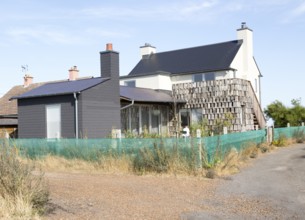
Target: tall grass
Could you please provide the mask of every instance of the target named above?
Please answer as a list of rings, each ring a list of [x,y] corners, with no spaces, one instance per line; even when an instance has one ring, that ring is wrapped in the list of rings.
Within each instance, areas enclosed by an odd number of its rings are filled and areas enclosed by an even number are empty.
[[[11,147],[6,143],[2,142],[0,145],[0,218],[28,219],[37,218],[38,215],[43,213],[49,197],[49,191],[42,172],[36,171],[34,165],[28,162],[24,163],[18,156],[18,149]]]

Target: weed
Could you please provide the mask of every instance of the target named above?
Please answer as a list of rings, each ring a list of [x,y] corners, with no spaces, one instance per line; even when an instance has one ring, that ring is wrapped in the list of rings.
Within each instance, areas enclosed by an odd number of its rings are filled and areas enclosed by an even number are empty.
[[[304,143],[305,139],[305,134],[304,130],[298,129],[294,131],[292,136],[296,141],[298,143]]]
[[[287,145],[287,138],[285,134],[281,133],[280,132],[279,137],[278,139],[273,141],[272,144],[278,147],[282,147]]]

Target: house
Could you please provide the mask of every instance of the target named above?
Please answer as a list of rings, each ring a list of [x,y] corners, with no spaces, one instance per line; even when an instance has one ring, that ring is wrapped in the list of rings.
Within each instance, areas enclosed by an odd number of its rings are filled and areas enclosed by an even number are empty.
[[[0,112],[0,138],[9,137],[13,138],[18,136],[18,117],[17,104],[17,100],[11,100],[11,97],[20,95],[37,87],[43,85],[43,83],[33,83],[33,78],[31,75],[27,74],[24,77],[24,81],[23,85],[17,85],[10,89],[4,96],[0,98],[0,107],[1,105]]]
[[[253,56],[253,31],[242,22],[241,28],[237,29],[237,40],[196,47],[157,53],[156,48],[146,43],[140,50],[142,58],[127,76],[119,76],[119,53],[112,50],[112,44],[107,44],[106,50],[100,53],[101,72],[99,77],[93,77],[82,79],[78,79],[78,69],[71,68],[69,80],[47,83],[22,94],[12,97],[18,100],[18,124],[19,138],[100,138],[109,136],[115,128],[123,133],[130,132],[136,135],[141,135],[146,131],[153,134],[177,136],[183,125],[195,125],[204,122],[205,127],[211,131],[215,131],[225,124],[229,132],[237,132],[256,129],[265,127],[265,119],[260,105],[261,95],[260,80],[262,76]]]
[[[181,125],[185,124],[190,125],[201,122],[205,119],[207,127],[211,130],[215,129],[221,121],[229,121],[228,126],[229,132],[236,132],[264,128],[266,122],[260,105],[261,95],[261,87],[260,81],[262,76],[253,55],[253,31],[247,27],[246,23],[242,23],[241,27],[237,31],[237,40],[196,47],[156,53],[156,47],[146,44],[140,48],[141,59],[128,75],[120,77],[120,84],[131,87],[135,87],[148,88],[156,90],[165,90],[171,92],[174,100],[183,100],[185,103],[175,106],[177,112],[169,120],[169,124],[173,125],[175,131],[181,130]],[[131,107],[128,111],[134,111]]]
[[[101,73],[100,77],[94,77],[82,79],[78,79],[78,71],[76,67],[71,69],[69,80],[47,83],[22,94],[11,98],[18,100],[18,128],[19,138],[100,138],[107,137],[112,134],[112,129],[121,129],[121,123],[128,123],[131,128],[135,128],[133,132],[137,134],[145,129],[158,133],[162,132],[167,133],[167,126],[169,110],[169,103],[174,102],[171,94],[161,91],[157,91],[150,89],[132,88],[119,85],[119,53],[112,50],[112,44],[106,44],[106,51],[100,52]],[[130,119],[134,114],[126,116],[126,110],[132,106],[135,111],[142,112],[137,121]]]

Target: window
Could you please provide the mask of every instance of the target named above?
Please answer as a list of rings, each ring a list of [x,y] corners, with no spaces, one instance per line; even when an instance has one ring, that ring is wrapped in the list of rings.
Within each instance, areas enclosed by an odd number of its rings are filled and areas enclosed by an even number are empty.
[[[126,81],[125,80],[124,85],[130,87],[135,87],[136,85],[136,84],[135,80],[131,80],[133,81]]]
[[[199,74],[195,74],[191,77],[193,77],[192,81],[195,82],[197,82],[204,81],[203,76],[203,74],[201,73]]]
[[[151,133],[154,134],[159,134],[160,128],[159,130],[160,122],[160,111],[158,107],[157,106],[153,106],[151,114]]]
[[[215,74],[213,73],[206,73],[205,72],[204,77],[206,81],[210,81],[215,80]]]
[[[203,118],[202,115],[202,109],[193,109],[191,110],[192,122],[197,123],[201,123]]]
[[[61,136],[61,106],[59,105],[48,105],[46,106],[46,110],[47,134],[47,138],[60,138]]]
[[[188,109],[182,109],[180,110],[180,114],[181,126],[183,126],[188,125],[189,127],[190,123],[190,113]]]
[[[208,81],[215,80],[215,74],[213,73],[198,73],[200,74],[195,74],[192,76],[192,80],[193,82]]]

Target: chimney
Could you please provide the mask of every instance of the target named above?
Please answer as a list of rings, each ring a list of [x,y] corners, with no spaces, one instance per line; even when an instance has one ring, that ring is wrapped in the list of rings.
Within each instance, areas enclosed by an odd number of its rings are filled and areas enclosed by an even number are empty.
[[[253,59],[253,31],[249,28],[247,27],[246,22],[242,22],[241,24],[241,28],[237,29],[237,40],[243,40],[241,49],[243,54],[244,60],[245,58],[244,63],[245,71],[248,71],[249,65],[251,64],[249,64]]]
[[[33,77],[28,74],[25,74],[24,79],[24,87],[27,87],[33,83]]]
[[[101,77],[104,78],[109,78],[114,79],[118,81],[117,83],[119,83],[119,53],[113,50],[113,46],[111,43],[107,43],[106,46],[106,50],[101,52],[100,53],[100,57],[101,73]]]
[[[148,43],[145,43],[145,45],[140,47],[140,54],[142,58],[148,58],[149,56],[150,55],[156,53],[156,47],[153,46]]]
[[[78,71],[77,66],[74,66],[70,68],[69,71],[69,80],[72,81],[76,80],[79,76],[79,69]]]
[[[106,46],[106,51],[112,51],[113,49],[112,43],[107,43]]]

